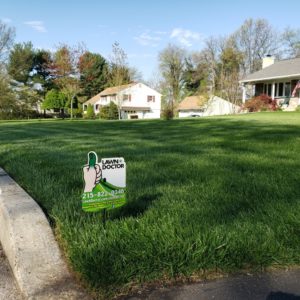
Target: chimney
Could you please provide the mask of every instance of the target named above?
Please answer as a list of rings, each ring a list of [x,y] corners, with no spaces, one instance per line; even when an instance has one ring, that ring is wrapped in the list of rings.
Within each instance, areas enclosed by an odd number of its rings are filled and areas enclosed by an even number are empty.
[[[263,69],[270,66],[270,65],[274,64],[275,60],[275,57],[270,55],[265,55],[267,56],[263,58],[262,65],[262,69]]]

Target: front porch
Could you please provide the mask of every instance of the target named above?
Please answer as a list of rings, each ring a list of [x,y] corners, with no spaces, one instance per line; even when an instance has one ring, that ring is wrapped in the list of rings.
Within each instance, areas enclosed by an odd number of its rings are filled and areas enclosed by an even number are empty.
[[[283,80],[283,79],[275,81],[276,80],[249,82],[242,84],[243,95],[242,99],[244,104],[248,99],[258,96],[262,94],[266,94],[278,103],[284,110],[289,111],[295,110],[298,105],[300,105],[300,90],[299,88],[293,98],[292,94],[300,78],[296,78],[289,80]]]

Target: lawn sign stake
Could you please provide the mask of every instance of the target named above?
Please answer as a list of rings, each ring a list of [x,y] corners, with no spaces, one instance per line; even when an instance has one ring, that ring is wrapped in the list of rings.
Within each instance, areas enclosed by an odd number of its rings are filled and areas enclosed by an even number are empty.
[[[82,209],[87,212],[97,212],[103,210],[103,214],[102,216],[104,225],[105,227],[106,215],[106,211],[123,206],[126,202],[126,164],[124,158],[103,158],[99,164],[97,154],[93,151],[88,152],[88,159],[87,164],[83,166],[84,191],[82,195]]]

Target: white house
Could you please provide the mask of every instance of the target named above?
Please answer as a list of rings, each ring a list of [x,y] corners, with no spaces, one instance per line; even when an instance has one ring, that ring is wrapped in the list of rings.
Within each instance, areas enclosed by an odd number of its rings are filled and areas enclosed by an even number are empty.
[[[130,83],[130,84],[119,86],[107,88],[84,103],[83,106],[84,113],[86,113],[88,105],[90,104],[93,106],[95,114],[99,113],[102,106],[108,105],[111,101],[118,105],[121,109],[121,119],[141,119],[160,118],[161,108],[161,94],[146,85],[142,83]]]
[[[241,109],[241,107],[221,98],[216,96],[211,96],[208,100],[200,96],[189,96],[191,97],[186,97],[183,101],[179,103],[178,109],[179,117],[207,116],[220,115],[224,115],[238,113]]]

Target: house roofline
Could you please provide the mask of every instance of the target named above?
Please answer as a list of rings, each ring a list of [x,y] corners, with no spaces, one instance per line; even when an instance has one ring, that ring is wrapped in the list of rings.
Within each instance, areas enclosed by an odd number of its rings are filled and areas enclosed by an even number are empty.
[[[298,74],[294,74],[282,76],[277,76],[261,78],[246,80],[242,80],[238,81],[241,83],[256,82],[257,82],[269,80],[275,79],[290,78],[296,77],[300,77],[300,73]]]

